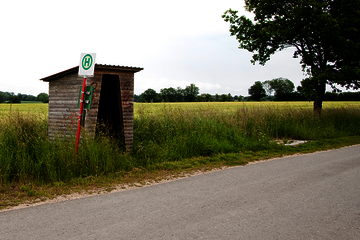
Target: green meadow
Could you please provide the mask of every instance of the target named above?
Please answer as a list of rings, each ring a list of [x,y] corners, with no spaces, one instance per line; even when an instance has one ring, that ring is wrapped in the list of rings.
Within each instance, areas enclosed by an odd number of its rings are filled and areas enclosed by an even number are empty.
[[[321,116],[314,115],[311,102],[226,102],[224,103],[135,103],[134,122],[134,147],[132,153],[124,151],[117,140],[102,134],[95,138],[84,135],[80,144],[78,155],[74,158],[75,139],[65,140],[60,137],[52,141],[47,140],[47,114],[48,104],[0,104],[0,208],[14,203],[5,199],[37,199],[64,193],[59,190],[59,186],[75,186],[80,189],[87,189],[89,185],[100,186],[116,184],[122,181],[137,181],[144,178],[164,174],[177,174],[182,172],[226,166],[242,165],[256,160],[341,147],[360,143],[360,129],[357,124],[360,120],[360,102],[325,102]],[[294,140],[306,140],[307,143],[295,146],[289,146],[284,144]],[[61,192],[51,193],[50,189],[56,189]]]
[[[177,161],[181,159],[203,156],[211,156],[224,153],[234,153],[242,151],[259,151],[281,148],[273,140],[304,140],[315,141],[359,135],[360,131],[356,126],[357,122],[360,118],[360,112],[359,103],[348,102],[344,103],[334,102],[325,103],[321,117],[314,115],[311,102],[275,102],[249,103],[236,102],[232,103],[210,103],[136,104],[134,137],[135,141],[134,155],[142,156],[138,161],[145,161],[151,165],[155,161]]]
[[[165,107],[170,108],[180,108],[184,110],[212,109],[217,111],[226,112],[234,112],[240,109],[245,108],[268,109],[268,108],[277,109],[306,109],[310,110],[313,109],[313,102],[304,101],[298,102],[267,102],[212,102],[174,103],[135,103],[135,118],[140,111],[145,110],[151,113],[155,113]],[[360,102],[354,102],[350,101],[348,102],[323,102],[323,109],[332,108],[360,108]]]
[[[0,106],[0,116],[2,120],[6,115],[19,112],[18,113],[24,114],[31,113],[29,114],[35,113],[41,116],[41,115],[47,117],[48,113],[48,104],[40,103],[42,102],[38,103],[24,102],[26,103],[17,104],[1,103]]]
[[[180,108],[186,110],[191,109],[195,110],[200,109],[212,109],[220,111],[229,112],[233,112],[241,108],[273,108],[282,109],[286,108],[297,109],[313,109],[313,102],[196,102],[194,103],[135,103],[134,108],[135,108],[134,112],[135,118],[140,111],[156,112],[164,108],[164,106],[170,108]],[[7,114],[11,112],[16,112],[18,111],[22,113],[32,112],[36,112],[47,116],[48,112],[48,104],[40,103],[35,103],[28,102],[20,104],[0,104],[0,113],[4,113]],[[324,109],[331,108],[360,108],[360,102],[324,102],[323,107]]]

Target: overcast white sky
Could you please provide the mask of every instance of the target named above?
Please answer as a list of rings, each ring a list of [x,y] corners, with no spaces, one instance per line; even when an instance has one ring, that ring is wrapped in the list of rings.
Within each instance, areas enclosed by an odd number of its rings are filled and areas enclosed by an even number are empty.
[[[265,67],[250,64],[252,54],[244,50],[239,50],[235,37],[230,37],[229,26],[220,16],[229,8],[240,10],[241,15],[245,14],[242,0],[227,0],[217,1],[195,0],[170,1],[160,0],[133,0],[129,1],[109,0],[96,1],[74,0],[51,1],[47,0],[0,1],[1,36],[0,41],[1,50],[0,65],[0,91],[37,95],[42,92],[48,92],[48,84],[39,81],[39,79],[78,65],[81,53],[96,52],[96,62],[102,64],[110,64],[145,68],[140,72],[135,74],[135,93],[140,94],[150,87],[159,92],[161,88],[176,87],[184,88],[194,82],[200,89],[200,93],[243,95],[248,95],[248,89],[256,81],[263,81],[281,77],[289,78],[297,87],[304,77],[298,59],[293,59],[291,49],[275,54]]]

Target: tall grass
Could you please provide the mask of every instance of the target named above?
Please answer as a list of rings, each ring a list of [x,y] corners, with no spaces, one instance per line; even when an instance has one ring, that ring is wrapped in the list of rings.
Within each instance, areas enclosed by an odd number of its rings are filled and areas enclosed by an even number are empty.
[[[130,165],[129,157],[120,150],[115,142],[103,137],[92,139],[84,136],[81,143],[81,147],[76,157],[74,155],[75,147],[75,143],[74,139],[69,141],[60,137],[50,142],[47,136],[47,119],[39,119],[38,115],[29,113],[23,114],[17,112],[1,116],[0,133],[0,182],[11,182],[16,181],[25,182],[29,181],[34,182],[49,182],[66,181],[75,178],[112,173],[115,171],[128,170]]]
[[[317,140],[356,135],[360,135],[360,130],[357,125],[360,120],[360,110],[356,108],[324,108],[321,117],[315,116],[311,109],[267,107],[240,107],[232,111],[223,111],[218,108],[202,107],[183,108],[171,105],[157,105],[157,110],[153,111],[152,104],[147,104],[138,108],[134,122],[134,149],[133,154],[124,153],[115,140],[100,135],[95,139],[83,136],[77,157],[74,157],[75,144],[73,140],[65,140],[60,137],[52,141],[47,140],[47,119],[35,114],[14,112],[2,115],[0,125],[0,183],[17,182],[48,182],[67,181],[75,178],[129,171],[136,167],[151,168],[162,163],[202,156],[211,156],[223,153],[234,153],[245,151],[273,150],[281,147],[272,140],[277,139],[296,139]]]
[[[359,135],[360,131],[356,124],[360,119],[360,110],[353,108],[334,108],[324,109],[321,117],[315,116],[311,109],[291,109],[272,107],[263,108],[253,107],[242,107],[232,112],[225,112],[210,108],[187,109],[166,105],[154,112],[148,106],[144,104],[145,108],[139,108],[138,116],[135,120],[135,155],[139,161],[143,161],[143,164],[151,164],[155,161],[174,161],[184,158],[188,158],[196,156],[209,156],[220,153],[263,150],[277,147],[272,140],[281,139],[315,140],[355,135]]]

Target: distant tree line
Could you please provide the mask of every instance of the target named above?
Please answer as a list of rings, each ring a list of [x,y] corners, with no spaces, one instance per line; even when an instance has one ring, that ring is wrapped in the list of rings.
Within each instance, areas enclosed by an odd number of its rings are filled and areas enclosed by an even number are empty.
[[[230,93],[226,94],[218,94],[212,95],[208,93],[199,94],[199,88],[195,84],[191,84],[184,89],[179,87],[175,88],[171,87],[161,89],[159,93],[153,89],[149,88],[139,95],[134,94],[134,101],[137,102],[220,102],[243,101],[308,101],[309,97],[304,90],[302,86],[298,86],[296,92],[294,83],[288,79],[279,77],[275,79],[263,81],[256,81],[248,90],[249,96],[246,97],[239,95],[232,96]],[[326,92],[324,96],[324,101],[360,101],[360,92],[339,92]]]
[[[0,103],[20,103],[23,101],[40,101],[44,103],[48,103],[49,101],[49,97],[47,93],[41,93],[36,96],[18,93],[16,96],[13,92],[4,92],[0,91]]]
[[[164,88],[160,90],[160,93],[158,93],[153,89],[149,88],[139,95],[134,94],[134,101],[137,102],[215,102],[213,101],[223,102],[241,100],[244,98],[241,96],[236,96],[238,95],[232,96],[230,93],[226,94],[220,94],[222,95],[217,94],[213,95],[206,93],[199,95],[199,88],[195,84],[191,84],[184,89],[177,87],[176,89],[172,87],[168,88]]]
[[[257,81],[249,88],[248,92],[250,96],[246,100],[260,101],[264,101],[268,100],[273,101],[304,101],[309,100],[309,96],[302,86],[298,86],[296,92],[294,83],[288,79],[284,78],[278,78],[271,80],[267,80],[263,82]],[[335,91],[333,92],[325,92],[324,97],[324,101],[360,101],[360,92],[345,92]]]

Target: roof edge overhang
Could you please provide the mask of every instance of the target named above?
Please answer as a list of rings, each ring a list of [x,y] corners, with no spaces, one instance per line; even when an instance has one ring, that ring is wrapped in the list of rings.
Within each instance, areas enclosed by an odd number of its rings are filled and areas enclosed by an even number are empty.
[[[145,68],[135,67],[123,66],[113,65],[99,64],[95,64],[95,73],[97,69],[98,70],[108,70],[123,71],[127,71],[135,73],[140,71],[144,69]],[[40,79],[42,81],[48,82],[55,79],[71,74],[78,72],[79,68],[79,66],[77,66],[60,72]]]

